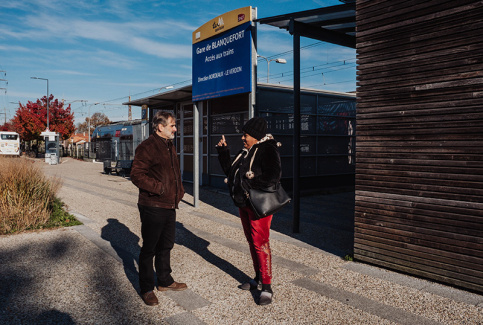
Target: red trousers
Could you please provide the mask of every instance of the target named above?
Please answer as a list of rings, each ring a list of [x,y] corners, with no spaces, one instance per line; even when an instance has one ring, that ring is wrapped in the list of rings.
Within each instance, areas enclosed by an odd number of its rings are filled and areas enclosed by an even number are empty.
[[[256,274],[260,274],[260,279],[263,284],[271,284],[272,275],[271,256],[271,252],[269,242],[269,233],[273,215],[268,216],[257,220],[253,211],[248,206],[243,208],[239,208],[239,212],[245,235],[249,245],[254,268]]]

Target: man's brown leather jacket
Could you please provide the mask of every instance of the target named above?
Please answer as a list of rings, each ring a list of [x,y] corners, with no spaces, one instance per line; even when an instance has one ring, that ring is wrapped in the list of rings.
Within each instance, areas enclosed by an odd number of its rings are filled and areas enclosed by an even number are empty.
[[[182,184],[179,163],[175,148],[172,141],[163,138],[154,133],[151,135],[136,148],[134,160],[132,166],[130,177],[133,184],[139,188],[139,196],[138,203],[141,205],[171,209],[178,208],[178,204],[181,200],[184,194],[184,189]]]

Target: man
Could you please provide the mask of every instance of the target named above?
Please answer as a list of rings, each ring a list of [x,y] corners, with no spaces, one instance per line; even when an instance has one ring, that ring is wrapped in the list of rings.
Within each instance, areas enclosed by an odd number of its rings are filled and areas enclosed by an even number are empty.
[[[153,118],[153,134],[139,145],[136,150],[130,177],[132,181],[139,189],[138,207],[140,212],[141,224],[141,232],[143,243],[139,258],[139,280],[141,297],[146,304],[152,306],[158,304],[158,300],[153,291],[155,285],[153,265],[153,258],[156,271],[157,283],[157,291],[163,291],[170,290],[179,291],[187,289],[187,284],[175,282],[171,275],[170,258],[170,253],[175,241],[176,209],[184,194],[178,158],[172,141],[176,131],[176,120],[170,113],[158,111]]]

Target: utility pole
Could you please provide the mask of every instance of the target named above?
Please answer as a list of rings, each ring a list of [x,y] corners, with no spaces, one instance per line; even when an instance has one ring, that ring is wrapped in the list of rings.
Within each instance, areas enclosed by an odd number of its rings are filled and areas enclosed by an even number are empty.
[[[4,126],[6,123],[6,119],[7,121],[6,115],[7,117],[6,111],[6,107],[4,107],[4,113],[0,113],[0,114],[4,114],[5,117],[4,122]]]
[[[88,106],[88,116],[89,114],[88,119],[88,141],[90,144],[91,140],[91,126],[90,122],[91,122],[90,110],[91,106],[94,106],[100,104],[99,102],[92,104]]]
[[[4,125],[6,124],[7,118],[6,108],[4,105],[4,119],[5,117],[4,121]],[[5,82],[5,85],[8,85],[8,80],[6,79],[0,79],[0,81]],[[6,71],[4,70],[0,70],[0,73],[3,73],[3,76],[6,77]],[[7,91],[7,88],[0,88],[0,89],[5,91],[5,95]],[[1,112],[0,114],[2,114]]]
[[[128,105],[128,121],[132,121],[132,112],[131,105]],[[129,96],[129,103],[131,100],[131,96]]]
[[[47,82],[47,95],[46,99],[47,115],[47,126],[46,131],[49,132],[49,97],[49,80],[47,78],[31,77],[31,79],[43,80]]]

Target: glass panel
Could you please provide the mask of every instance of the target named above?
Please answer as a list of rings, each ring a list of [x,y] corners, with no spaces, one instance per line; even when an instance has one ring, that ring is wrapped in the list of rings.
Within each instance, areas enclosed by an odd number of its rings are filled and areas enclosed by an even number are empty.
[[[304,134],[315,134],[316,132],[316,118],[315,116],[305,115],[301,115],[301,133]]]
[[[355,165],[349,162],[354,158],[350,156],[331,156],[327,157],[319,157],[317,167],[318,171],[318,175],[329,175],[338,174],[355,173]]]
[[[238,95],[230,96],[212,99],[210,103],[211,105],[211,115],[223,114],[233,112],[246,112],[248,115],[248,98],[249,98],[248,94],[240,94]]]
[[[267,122],[267,132],[273,134],[277,134],[281,133],[286,134],[288,133],[293,134],[293,126],[294,128],[293,120],[293,114],[266,113],[259,115],[264,118]]]
[[[276,135],[278,136],[274,136],[274,137],[276,141],[281,143],[281,146],[279,147],[278,148],[280,155],[288,155],[292,156],[293,154],[293,136],[289,135]]]
[[[185,136],[188,135],[193,135],[193,119],[186,119],[184,120],[183,129],[183,133]]]
[[[184,137],[184,141],[183,150],[184,153],[193,153],[193,137]]]
[[[276,141],[281,143],[281,145],[278,149],[281,155],[286,156],[293,156],[293,148],[294,144],[293,140],[293,136],[289,135],[278,135],[273,137]],[[301,155],[316,155],[317,151],[316,150],[316,136],[302,136],[300,139],[300,149]]]
[[[286,134],[288,133],[293,134],[294,125],[294,121],[293,114],[263,113],[259,115],[264,118],[267,122],[267,132],[273,134],[282,133]],[[309,115],[301,115],[301,132],[307,134],[316,134],[316,117]]]
[[[314,136],[310,137],[301,137],[300,142],[300,149],[301,155],[316,155],[316,138],[317,137]]]
[[[203,116],[206,117],[207,117],[208,113],[208,101],[206,100],[204,101],[203,102]]]
[[[184,105],[183,108],[183,117],[187,118],[188,117],[193,117],[193,104],[188,104],[190,105]]]
[[[302,157],[300,161],[300,175],[303,176],[315,176],[316,174],[316,157]]]
[[[193,155],[185,155],[184,158],[184,167],[183,171],[186,172],[193,172]]]
[[[202,133],[203,135],[207,135],[208,129],[208,122],[206,117],[204,117],[203,120],[203,128]]]
[[[301,99],[300,97],[301,105],[301,113],[304,114],[316,114],[317,110],[317,97],[318,96],[314,95],[301,94]]]
[[[211,118],[210,128],[211,130],[211,134],[225,134],[242,133],[242,127],[248,119],[248,112],[244,113],[241,113],[229,115],[213,116]]]
[[[292,177],[293,173],[293,161],[292,157],[281,157],[282,175],[282,177]]]
[[[210,172],[208,173],[212,174],[223,175],[224,177],[224,173],[221,167],[217,156],[210,156],[210,164],[209,168]]]
[[[354,134],[355,126],[354,128],[355,120],[344,118],[323,116],[319,116],[317,120],[317,129],[319,134],[343,135],[350,135]]]
[[[293,104],[294,100],[293,94],[290,92],[283,92],[263,89],[259,91],[258,104],[258,108],[260,112],[268,111],[272,112],[276,112],[293,113],[294,108]],[[301,113],[306,114],[316,114],[317,110],[317,95],[309,95],[301,94]]]
[[[243,147],[243,143],[241,139],[242,135],[240,134],[238,135],[232,135],[234,136],[225,135],[225,139],[227,143],[230,150],[230,153],[233,155],[237,154]],[[208,151],[212,154],[217,155],[217,151],[216,146],[222,137],[220,135],[216,135],[211,137],[211,145]]]
[[[349,154],[349,148],[351,151],[355,149],[354,143],[354,137],[318,137],[318,155],[329,154]]]
[[[207,145],[208,140],[207,137],[203,137],[202,140],[202,153],[207,153],[208,151],[207,152],[207,147],[208,143]]]
[[[356,117],[356,104],[355,100],[350,100],[346,99],[325,97],[319,95],[319,104],[317,113],[320,115],[343,116],[349,116]]]
[[[264,89],[259,89],[257,98],[258,102],[257,106],[259,112],[267,111],[282,112],[289,113],[293,113],[293,94],[289,92],[277,91],[270,90]]]

